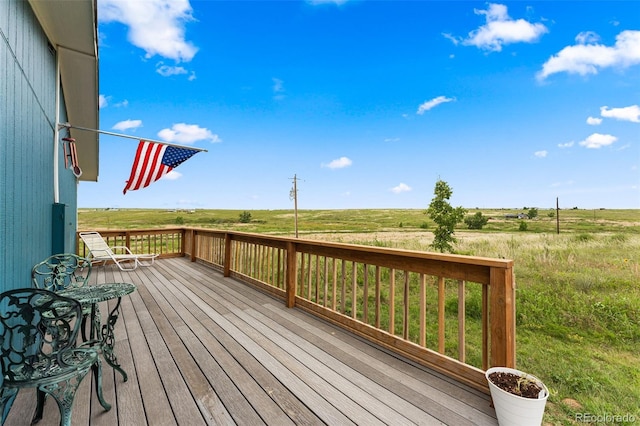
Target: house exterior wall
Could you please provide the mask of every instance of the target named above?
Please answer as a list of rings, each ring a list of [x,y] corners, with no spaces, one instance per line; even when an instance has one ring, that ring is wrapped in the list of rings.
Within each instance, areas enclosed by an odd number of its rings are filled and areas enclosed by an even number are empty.
[[[0,251],[0,291],[30,286],[30,272],[33,265],[52,254],[52,212],[54,200],[53,176],[55,116],[56,53],[49,43],[28,2],[21,0],[2,0],[0,4]],[[65,170],[62,145],[59,139],[59,156],[56,160],[60,166],[60,195],[59,202],[67,205],[64,226],[64,251],[75,251],[75,232],[77,225],[77,181],[70,170]],[[61,100],[61,121],[65,121],[64,102]]]

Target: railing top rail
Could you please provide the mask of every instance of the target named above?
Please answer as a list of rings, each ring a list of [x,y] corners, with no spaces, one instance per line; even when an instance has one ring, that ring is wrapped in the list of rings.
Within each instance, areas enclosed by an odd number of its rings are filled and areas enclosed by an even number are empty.
[[[231,231],[223,231],[204,228],[186,228],[184,229],[200,232],[205,232],[229,234],[233,239],[243,239],[255,241],[257,239],[282,242],[291,242],[297,245],[299,251],[304,251],[304,246],[310,246],[352,250],[355,248],[361,251],[386,255],[400,256],[425,259],[429,260],[467,264],[497,268],[512,268],[514,264],[514,260],[506,259],[490,258],[475,256],[461,255],[392,248],[387,248],[355,244],[322,241],[280,236]]]
[[[366,253],[426,260],[479,266],[483,267],[513,269],[514,261],[510,259],[489,258],[476,256],[449,254],[404,249],[379,247],[356,244],[332,242],[280,236],[204,228],[188,227],[172,227],[170,228],[138,229],[124,230],[111,229],[97,230],[105,235],[123,234],[127,233],[131,235],[167,233],[189,231],[223,235],[229,235],[232,239],[248,241],[272,241],[277,247],[290,242],[296,244],[298,251],[313,251],[317,248],[341,250],[355,250]]]
[[[147,234],[170,233],[182,232],[188,228],[180,227],[169,227],[165,228],[147,228],[125,229],[100,228],[80,229],[76,233],[85,232],[96,231],[101,234],[120,235],[130,234],[131,235]]]

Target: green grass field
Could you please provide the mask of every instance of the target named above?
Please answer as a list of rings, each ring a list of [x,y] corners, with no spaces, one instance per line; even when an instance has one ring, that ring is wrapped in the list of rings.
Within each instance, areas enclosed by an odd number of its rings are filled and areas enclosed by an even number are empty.
[[[527,211],[507,209],[483,209],[481,213],[491,218],[483,230],[471,231],[461,225],[455,235],[458,239],[456,251],[462,254],[513,259],[515,263],[517,294],[517,366],[544,380],[552,392],[545,415],[545,424],[577,424],[576,417],[587,413],[598,416],[635,416],[636,425],[640,420],[640,210],[560,210],[558,222],[554,210],[540,210],[537,218],[525,221],[527,231],[520,231],[522,220],[505,218],[506,214]],[[434,225],[421,209],[366,209],[362,210],[305,210],[298,213],[299,236],[305,238],[428,251]],[[288,236],[294,235],[294,213],[290,210],[252,210],[250,223],[240,223],[241,210],[198,210],[194,212],[134,209],[112,210],[81,209],[79,213],[79,230],[123,229],[191,226]],[[468,215],[479,211],[471,208]]]

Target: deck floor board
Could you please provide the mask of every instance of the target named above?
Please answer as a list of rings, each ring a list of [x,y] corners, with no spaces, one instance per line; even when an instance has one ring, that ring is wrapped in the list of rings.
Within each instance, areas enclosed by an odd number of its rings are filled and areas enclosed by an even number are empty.
[[[97,401],[90,374],[82,383],[74,406],[73,425],[90,425],[278,425],[294,424],[307,425],[443,424],[452,425],[498,425],[488,396],[299,310],[286,308],[283,302],[232,278],[227,278],[203,264],[190,262],[186,257],[156,260],[155,266],[124,273],[114,266],[95,267],[90,283],[131,282],[137,286],[137,291],[122,298],[116,330],[116,355],[130,379],[125,382],[119,373],[103,362],[103,386],[105,397],[114,407],[107,413]],[[33,389],[19,393],[6,425],[29,425],[35,406]],[[48,399],[41,426],[57,425],[59,420],[56,403]],[[103,320],[116,304],[100,304]]]

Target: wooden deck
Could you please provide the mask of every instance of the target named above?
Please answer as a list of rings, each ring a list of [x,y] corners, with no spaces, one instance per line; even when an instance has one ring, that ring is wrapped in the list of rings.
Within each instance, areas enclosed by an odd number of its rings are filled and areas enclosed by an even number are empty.
[[[488,396],[380,348],[296,309],[287,309],[283,302],[186,258],[156,260],[155,266],[125,273],[113,266],[95,267],[91,282],[131,282],[137,285],[137,291],[123,299],[116,331],[116,352],[129,377],[127,383],[107,365],[103,364],[105,397],[114,407],[108,412],[104,411],[93,394],[90,380],[84,380],[77,396],[73,416],[73,425],[181,425],[230,424],[253,425],[319,424],[340,425],[411,424],[498,425]],[[13,407],[6,425],[29,425],[35,405],[33,392],[21,391]],[[59,417],[56,405],[49,399],[40,425],[58,425]],[[105,317],[107,307],[101,309]]]

